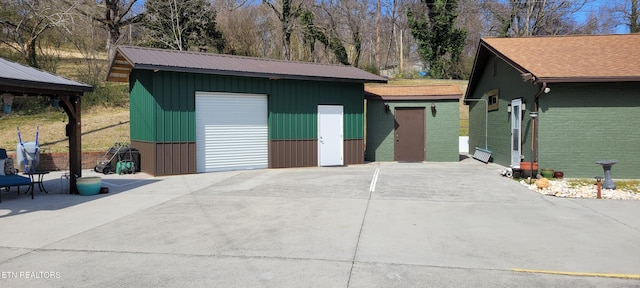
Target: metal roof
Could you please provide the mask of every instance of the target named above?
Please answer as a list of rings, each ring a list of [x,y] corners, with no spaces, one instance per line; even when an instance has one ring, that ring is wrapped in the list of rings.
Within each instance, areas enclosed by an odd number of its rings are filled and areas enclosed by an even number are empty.
[[[474,65],[465,97],[469,97],[477,85],[491,55],[494,55],[507,63],[520,73],[527,74],[533,83],[545,82],[550,83],[607,82],[640,82],[640,53],[638,53],[640,45],[640,34],[617,34],[615,35],[580,35],[510,38],[484,38],[480,40]]]
[[[433,100],[456,99],[461,99],[462,93],[457,86],[449,85],[438,85],[416,86],[401,86],[379,85],[372,85],[370,86],[365,86],[365,97],[369,99],[396,100]]]
[[[368,83],[387,83],[386,79],[354,67],[342,65],[331,65],[303,62],[297,62],[210,53],[170,50],[128,46],[118,46],[115,56],[112,61],[107,77],[109,81],[122,82],[128,82],[131,70],[138,69],[196,73],[228,75],[277,79],[288,79]]]
[[[94,90],[92,86],[64,78],[41,70],[26,66],[0,58],[0,90],[11,92],[42,94],[63,94],[66,92],[86,92]]]

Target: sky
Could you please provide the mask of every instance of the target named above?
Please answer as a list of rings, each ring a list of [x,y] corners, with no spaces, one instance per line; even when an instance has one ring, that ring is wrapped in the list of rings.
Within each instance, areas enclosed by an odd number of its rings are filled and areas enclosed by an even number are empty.
[[[609,8],[629,2],[628,0],[593,0],[584,6],[580,11],[576,13],[576,20],[580,22],[584,22],[587,16],[593,12],[597,13],[599,10]],[[614,33],[619,34],[625,34],[629,33],[629,29],[628,25],[624,24],[619,24],[614,28]]]

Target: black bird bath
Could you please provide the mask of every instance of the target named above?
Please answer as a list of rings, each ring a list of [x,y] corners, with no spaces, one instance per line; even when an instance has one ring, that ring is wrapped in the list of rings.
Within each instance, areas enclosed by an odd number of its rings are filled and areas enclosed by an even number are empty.
[[[616,188],[614,181],[612,180],[611,171],[612,166],[618,162],[617,160],[602,160],[600,161],[596,161],[596,164],[598,164],[602,166],[604,171],[605,178],[603,183],[602,186],[604,189],[611,189],[615,190]]]

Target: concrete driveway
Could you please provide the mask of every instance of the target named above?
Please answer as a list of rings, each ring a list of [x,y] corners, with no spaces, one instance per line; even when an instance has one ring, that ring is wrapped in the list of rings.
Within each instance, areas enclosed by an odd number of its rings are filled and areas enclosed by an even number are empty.
[[[500,167],[467,159],[457,163],[375,163],[345,167],[330,167],[241,171],[152,178],[144,174],[104,176],[103,182],[112,192],[95,196],[76,196],[60,193],[60,183],[55,174],[49,175],[45,184],[50,194],[36,193],[36,200],[4,192],[0,209],[0,287],[452,287],[640,287],[640,280],[640,201],[565,199],[540,195],[497,173]]]

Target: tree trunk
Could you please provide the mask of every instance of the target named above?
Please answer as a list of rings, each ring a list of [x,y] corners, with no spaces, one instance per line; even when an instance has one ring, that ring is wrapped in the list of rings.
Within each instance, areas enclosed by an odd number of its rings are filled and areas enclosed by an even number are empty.
[[[32,38],[27,45],[27,51],[28,51],[26,59],[29,66],[36,68],[40,68],[37,59],[36,42],[36,38]]]
[[[354,58],[352,64],[354,67],[358,67],[361,54],[362,39],[359,31],[359,27],[356,27],[356,30],[352,33],[352,38],[354,42],[355,52]]]
[[[629,25],[630,29],[630,33],[636,33],[640,32],[640,27],[639,16],[640,18],[639,11],[639,0],[631,0],[631,9],[629,17],[630,23]]]
[[[377,10],[376,15],[377,13],[376,30],[376,58],[375,56],[376,62],[376,69],[377,69],[379,74],[379,72],[381,63],[380,59],[381,55],[380,44],[380,36],[381,16],[381,0],[377,0]]]
[[[283,54],[284,60],[288,60],[287,61],[291,60],[290,53],[291,32],[288,26],[290,24],[286,23],[287,24],[283,23],[283,50]]]

